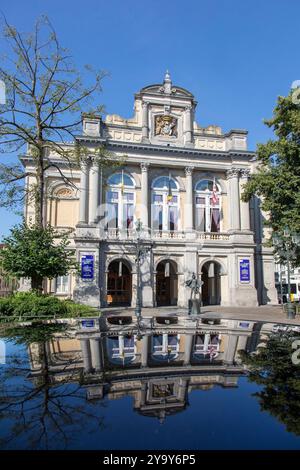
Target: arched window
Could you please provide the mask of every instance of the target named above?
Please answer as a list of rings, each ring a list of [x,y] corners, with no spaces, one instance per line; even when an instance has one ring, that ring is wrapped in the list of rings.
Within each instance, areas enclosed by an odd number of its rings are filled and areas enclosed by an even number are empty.
[[[212,180],[201,180],[196,184],[195,189],[195,210],[196,214],[195,221],[197,231],[206,232],[220,232],[220,192],[219,188],[216,183]]]
[[[133,179],[128,175],[123,172],[113,174],[109,177],[107,182],[108,188],[106,194],[107,214],[108,220],[107,224],[108,228],[132,229],[134,224],[135,194],[135,185]]]
[[[179,226],[179,196],[178,185],[173,178],[166,176],[162,176],[155,179],[152,185],[152,226],[153,230],[164,231],[177,231]]]

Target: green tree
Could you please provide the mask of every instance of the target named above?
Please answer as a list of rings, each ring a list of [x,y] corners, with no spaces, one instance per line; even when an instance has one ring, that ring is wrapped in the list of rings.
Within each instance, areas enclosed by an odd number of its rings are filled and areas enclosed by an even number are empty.
[[[300,232],[300,114],[299,96],[300,89],[296,89],[285,97],[279,97],[271,119],[264,121],[266,125],[274,131],[276,139],[270,139],[267,143],[257,145],[257,171],[244,187],[243,200],[249,201],[252,196],[261,197],[261,206],[263,210],[268,212],[270,216],[265,223],[271,227],[274,232],[282,233],[287,225],[291,232]],[[298,255],[298,263],[300,260]]]
[[[102,71],[95,71],[87,66],[85,72],[85,80],[88,84],[83,83],[82,75],[74,66],[70,55],[60,44],[54,29],[47,17],[41,17],[36,22],[33,32],[29,34],[21,33],[4,19],[3,32],[8,44],[9,53],[7,57],[1,57],[0,78],[6,85],[6,104],[0,105],[0,152],[7,156],[9,152],[28,152],[33,161],[33,171],[25,171],[20,162],[16,164],[8,162],[0,164],[0,205],[8,207],[24,201],[24,197],[35,206],[35,225],[46,226],[43,213],[46,195],[45,183],[47,170],[56,169],[66,184],[74,186],[73,180],[66,176],[69,171],[78,166],[79,162],[87,157],[88,151],[86,147],[77,141],[75,147],[69,143],[81,132],[81,112],[86,112],[92,115],[103,113],[103,106],[93,106],[98,100],[98,94],[101,90],[102,79],[106,74]],[[95,151],[95,157],[101,165],[111,165],[109,155],[103,146],[99,145]],[[54,154],[64,160],[64,165],[59,167],[54,159],[49,157]],[[33,182],[29,185],[24,185],[24,180],[31,176]]]
[[[70,243],[67,232],[63,234],[56,232],[51,226],[41,227],[38,225],[28,225],[24,223],[13,228],[10,235],[4,239],[5,247],[0,253],[0,264],[5,272],[13,276],[18,279],[23,278],[31,278],[31,287],[39,292],[43,292],[43,278],[53,279],[58,276],[66,275],[69,271],[78,271],[78,264],[75,258],[75,251],[67,247]]]
[[[292,355],[294,351],[292,347],[293,341],[300,338],[297,333],[291,332],[290,333],[272,334],[270,338],[263,341],[263,346],[258,349],[257,354],[251,354],[241,351],[240,354],[244,364],[249,368],[249,380],[259,385],[262,389],[253,395],[258,399],[262,411],[267,411],[273,416],[281,422],[285,424],[288,431],[300,436],[300,366],[292,363]]]

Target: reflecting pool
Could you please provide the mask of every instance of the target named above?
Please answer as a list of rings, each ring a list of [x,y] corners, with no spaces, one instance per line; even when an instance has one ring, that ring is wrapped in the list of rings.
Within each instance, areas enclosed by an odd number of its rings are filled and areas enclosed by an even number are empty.
[[[1,328],[1,335],[5,345],[5,363],[0,365],[0,445],[2,449],[204,449],[300,449],[300,367],[292,359],[296,338],[300,339],[300,327],[261,322],[181,317],[175,318],[144,318],[138,323],[130,317],[113,317],[109,318],[80,320],[69,323],[38,324]]]

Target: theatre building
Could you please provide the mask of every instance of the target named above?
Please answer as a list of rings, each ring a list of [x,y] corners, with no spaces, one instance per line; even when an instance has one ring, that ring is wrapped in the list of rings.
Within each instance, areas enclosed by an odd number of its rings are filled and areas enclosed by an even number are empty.
[[[194,119],[197,103],[192,93],[181,87],[173,85],[170,76],[167,72],[162,84],[146,86],[134,96],[134,118],[127,119],[115,114],[106,116],[105,120],[95,116],[83,115],[83,134],[77,137],[78,142],[87,148],[89,154],[82,162],[81,167],[69,170],[59,156],[51,154],[47,157],[56,162],[74,183],[74,187],[66,185],[57,169],[51,167],[47,172],[47,203],[45,207],[45,218],[55,227],[69,231],[71,240],[82,268],[81,276],[65,276],[48,283],[48,290],[62,296],[67,296],[94,306],[135,306],[136,300],[137,276],[140,280],[143,307],[168,306],[187,307],[190,290],[184,283],[195,273],[202,281],[202,300],[204,305],[251,306],[277,302],[274,280],[274,264],[271,250],[263,245],[266,232],[258,198],[246,203],[241,200],[242,188],[255,169],[255,154],[247,149],[247,132],[243,130],[232,130],[226,133],[216,126],[201,127]],[[113,162],[119,163],[103,169],[95,157],[95,150],[100,145],[105,146]],[[137,237],[143,250],[139,276],[136,263]],[[21,159],[28,170],[33,169],[29,152]],[[33,215],[33,208],[28,203],[25,209],[27,220]],[[143,224],[137,232],[137,220]]]

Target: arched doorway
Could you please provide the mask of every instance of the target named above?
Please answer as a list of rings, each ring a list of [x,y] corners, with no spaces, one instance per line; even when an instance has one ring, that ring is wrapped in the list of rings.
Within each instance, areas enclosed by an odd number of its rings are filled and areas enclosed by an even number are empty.
[[[219,263],[212,261],[208,261],[203,265],[202,270],[202,283],[203,281],[202,290],[202,301],[203,305],[219,305],[221,301],[221,285],[220,281],[221,267]]]
[[[156,276],[156,300],[157,306],[176,306],[178,297],[178,287],[177,268],[177,264],[172,261],[166,260],[161,262],[157,265]]]
[[[122,306],[131,306],[132,288],[132,276],[130,268],[122,260],[118,260],[110,263],[108,268],[107,285],[107,302],[109,305]]]

